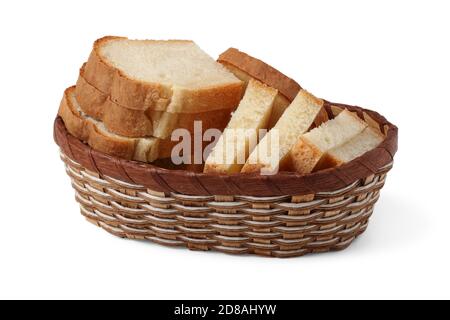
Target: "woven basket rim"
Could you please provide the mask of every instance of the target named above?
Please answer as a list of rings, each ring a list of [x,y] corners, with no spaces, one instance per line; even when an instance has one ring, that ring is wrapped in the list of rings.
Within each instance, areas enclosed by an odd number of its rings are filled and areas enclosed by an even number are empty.
[[[386,138],[381,145],[358,158],[344,165],[305,175],[301,175],[294,172],[283,172],[270,176],[263,176],[257,173],[240,173],[225,175],[210,173],[198,173],[181,170],[172,170],[159,167],[151,164],[117,158],[97,151],[68,133],[63,121],[60,117],[55,118],[54,129],[54,139],[57,144],[67,156],[91,171],[127,182],[147,187],[160,192],[175,192],[184,194],[199,195],[209,194],[263,196],[278,196],[287,194],[298,195],[337,190],[341,188],[378,172],[391,164],[397,150],[398,136],[398,128],[377,112],[359,107],[325,101],[325,107],[330,116],[334,116],[332,107],[345,108],[357,113],[363,120],[367,115],[378,124],[381,131],[386,134]]]

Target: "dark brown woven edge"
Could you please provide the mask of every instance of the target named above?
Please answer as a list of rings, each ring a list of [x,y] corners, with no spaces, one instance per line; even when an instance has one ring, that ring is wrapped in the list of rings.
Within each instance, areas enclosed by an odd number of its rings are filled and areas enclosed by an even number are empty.
[[[380,146],[357,159],[342,166],[303,176],[289,172],[284,172],[271,176],[262,176],[258,174],[239,174],[227,175],[207,174],[176,170],[168,170],[149,164],[120,159],[97,151],[68,133],[61,118],[56,118],[54,125],[54,140],[66,155],[89,170],[107,176],[126,182],[144,186],[155,191],[167,193],[174,192],[187,195],[203,196],[208,195],[240,195],[264,197],[268,196],[301,195],[339,190],[358,180],[366,178],[374,174],[381,168],[391,163],[397,150],[398,136],[398,128],[389,122],[382,116],[375,112],[357,107],[326,102],[325,106],[328,113],[332,116],[332,106],[336,106],[354,111],[363,118],[365,113],[380,125],[380,129],[386,133],[386,138]]]

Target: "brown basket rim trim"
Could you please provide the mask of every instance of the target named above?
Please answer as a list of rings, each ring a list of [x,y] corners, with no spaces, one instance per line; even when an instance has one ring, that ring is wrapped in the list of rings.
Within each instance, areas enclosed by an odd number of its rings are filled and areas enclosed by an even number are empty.
[[[398,128],[376,112],[357,107],[333,103],[325,101],[325,106],[329,113],[331,106],[344,107],[359,114],[366,113],[379,124],[381,128],[388,127],[386,138],[380,146],[351,162],[341,166],[302,176],[292,172],[282,172],[273,176],[261,176],[257,174],[241,174],[223,175],[199,173],[177,170],[171,170],[160,168],[150,164],[121,159],[96,151],[68,133],[63,121],[60,117],[56,118],[54,125],[54,139],[65,154],[73,160],[91,171],[130,183],[144,186],[155,191],[167,193],[173,192],[190,195],[231,195],[266,196],[302,195],[341,189],[354,182],[377,173],[379,169],[390,164],[397,150]]]

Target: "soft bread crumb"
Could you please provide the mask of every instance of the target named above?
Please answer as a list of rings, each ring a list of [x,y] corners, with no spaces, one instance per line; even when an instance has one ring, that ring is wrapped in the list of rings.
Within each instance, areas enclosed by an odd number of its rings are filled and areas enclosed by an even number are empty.
[[[301,174],[306,174],[312,172],[316,166],[320,163],[323,156],[329,151],[346,143],[364,131],[369,125],[352,113],[347,110],[343,110],[336,118],[327,122],[303,135],[291,151],[291,160],[295,171]]]
[[[159,83],[170,86],[181,87],[191,89],[196,89],[231,83],[235,83],[239,80],[222,65],[218,63],[203,51],[192,41],[165,41],[143,40],[114,39],[105,43],[100,49],[100,53],[108,62],[131,78],[141,81],[152,83]]]
[[[337,146],[339,146],[363,131],[368,125],[362,120],[354,114],[345,109],[333,120],[326,122],[319,127],[312,130],[309,133],[305,134],[305,138],[315,145],[323,152],[328,151]]]
[[[205,172],[228,173],[235,173],[240,172],[248,157],[256,145],[259,134],[259,130],[267,128],[271,113],[273,104],[278,91],[263,84],[255,80],[250,80],[243,98],[238,108],[234,113],[232,118],[213,151],[206,161]]]
[[[305,90],[301,90],[289,107],[288,107],[275,126],[264,138],[250,156],[242,172],[254,172],[263,168],[267,169],[269,172],[273,172],[279,168],[283,169],[283,164],[286,160],[290,151],[302,134],[306,132],[311,126],[323,107],[323,100],[316,98]],[[273,143],[278,143],[278,148],[279,152],[269,155],[263,154],[267,151],[273,149]]]
[[[351,161],[361,156],[365,153],[377,147],[384,140],[384,136],[378,131],[371,127],[367,127],[364,131],[348,142],[338,147],[333,149],[328,152],[329,155],[335,158],[341,163],[346,163]]]

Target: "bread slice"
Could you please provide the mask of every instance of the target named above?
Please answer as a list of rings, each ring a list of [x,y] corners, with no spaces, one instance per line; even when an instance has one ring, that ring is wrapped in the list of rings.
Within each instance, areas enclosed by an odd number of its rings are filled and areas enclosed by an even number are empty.
[[[294,80],[262,61],[234,48],[230,48],[219,56],[218,61],[222,64],[238,78],[246,83],[251,79],[255,79],[265,84],[278,90],[278,93],[273,105],[273,110],[269,124],[269,128],[272,128],[281,117],[284,112],[297,95],[301,88],[301,86]]]
[[[75,90],[75,94],[82,110],[88,115],[104,123],[108,130],[116,134],[128,137],[141,137],[152,136],[163,139],[169,138],[175,129],[187,129],[189,132],[194,133],[194,121],[201,121],[203,131],[213,128],[223,131],[230,119],[234,109],[223,109],[198,113],[173,113],[161,111],[149,110],[135,110],[124,107],[112,101],[108,94],[102,92],[85,79],[85,71],[84,66],[80,69],[80,73]]]
[[[326,152],[314,169],[316,171],[341,165],[349,162],[359,157],[380,145],[385,138],[385,136],[378,130],[369,126],[361,133],[343,145],[336,147]]]
[[[130,109],[141,110],[151,110],[175,112],[194,113],[223,109],[235,109],[241,99],[243,91],[243,83],[230,72],[200,49],[194,42],[174,40],[166,41],[142,40],[133,40],[117,37],[105,37],[96,41],[86,66],[85,75],[86,80],[97,88],[111,96],[111,100]]]
[[[260,129],[266,129],[271,113],[274,101],[278,92],[277,90],[269,87],[255,80],[250,80],[248,84],[246,92],[237,110],[233,115],[231,120],[206,162],[204,172],[209,173],[213,172],[223,174],[235,173],[240,172],[248,156],[256,144]]]
[[[327,122],[303,135],[295,146],[291,151],[291,158],[294,170],[301,174],[311,173],[327,152],[348,142],[366,129],[369,125],[362,120],[355,114],[345,109],[334,119]]]
[[[273,129],[265,136],[250,156],[242,171],[246,173],[257,172],[276,173],[277,171],[286,169],[290,151],[302,134],[308,131],[323,108],[324,101],[315,97],[304,90],[301,90],[294,100],[286,110]],[[270,153],[269,151],[276,148],[279,152]],[[274,143],[278,143],[278,147]]]
[[[173,147],[176,143],[169,140],[163,140],[152,137],[139,139],[123,137],[112,133],[107,130],[103,123],[96,120],[86,115],[81,109],[75,97],[75,87],[70,87],[65,92],[59,110],[58,115],[62,118],[69,133],[81,140],[87,143],[95,150],[114,156],[130,160],[135,160],[145,162],[151,162],[157,159],[171,157],[171,152]]]

